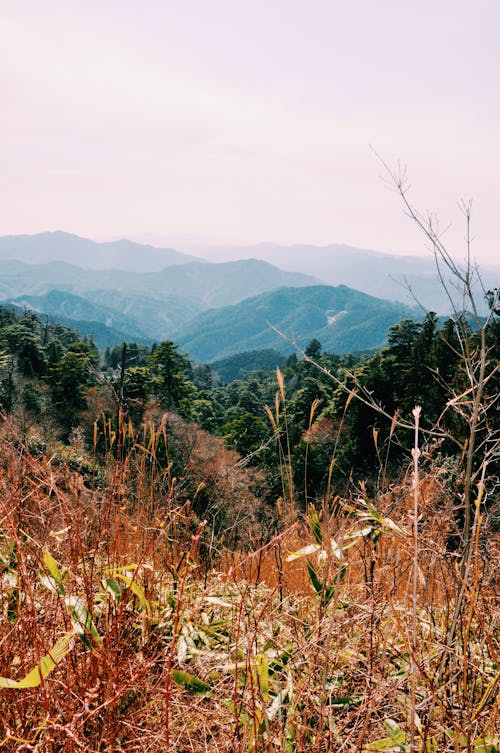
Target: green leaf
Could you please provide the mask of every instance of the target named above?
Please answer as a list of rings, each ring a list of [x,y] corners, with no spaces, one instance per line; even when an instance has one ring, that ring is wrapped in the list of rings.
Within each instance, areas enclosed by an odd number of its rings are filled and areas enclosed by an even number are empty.
[[[340,582],[344,579],[347,569],[347,563],[345,563],[341,566],[339,571],[335,577],[335,582],[336,584]]]
[[[57,585],[57,589],[60,594],[63,595],[65,594],[65,588],[63,582],[63,577],[61,572],[55,559],[48,551],[43,551],[43,563],[45,568],[53,580]]]
[[[86,638],[86,633],[94,638],[97,643],[101,643],[101,638],[94,623],[91,615],[83,599],[78,596],[70,596],[65,599],[65,602],[70,611],[73,622],[74,631],[83,641],[87,647],[91,648],[91,645]]]
[[[332,586],[326,588],[323,593],[322,596],[322,600],[324,605],[328,605],[333,598],[334,598],[336,590],[336,586],[332,584]]]
[[[295,731],[294,727],[292,723],[287,723],[285,730],[285,753],[294,753],[295,747]]]
[[[382,738],[371,743],[367,746],[367,750],[372,751],[384,751],[388,752],[397,751],[401,751],[405,748],[396,743],[392,737],[385,737],[387,738]]]
[[[45,679],[55,666],[69,653],[70,649],[69,644],[73,636],[73,632],[69,632],[62,636],[56,643],[48,654],[44,656],[38,664],[20,681],[15,681],[4,677],[0,677],[0,688],[11,688],[15,689],[32,688],[39,686],[42,680]]]
[[[121,596],[121,588],[118,582],[114,579],[110,578],[106,578],[104,582],[105,582],[105,587],[114,594],[118,601],[120,600]]]
[[[329,700],[330,705],[335,705],[346,706],[356,704],[362,701],[363,696],[359,695],[351,695],[353,696],[348,696],[332,698]]]
[[[259,653],[256,657],[257,676],[258,676],[259,685],[263,700],[268,702],[269,698],[269,663],[267,655],[263,653]]]
[[[320,522],[318,514],[316,510],[313,506],[310,506],[308,512],[308,521],[311,532],[315,539],[318,544],[321,545],[323,544],[323,536]]]
[[[118,572],[114,574],[115,579],[123,581],[126,585],[129,590],[136,596],[138,600],[142,610],[148,613],[150,612],[151,607],[149,602],[145,595],[143,588],[133,579]]]
[[[307,567],[310,579],[313,586],[315,590],[318,594],[321,594],[323,590],[323,585],[319,579],[316,571],[314,567],[310,561],[307,561]]]
[[[380,528],[373,528],[371,537],[374,545],[377,543],[382,533],[382,529]]]
[[[184,687],[189,692],[193,694],[204,694],[210,692],[210,686],[203,681],[187,672],[179,670],[172,670],[171,673],[172,680],[177,684]]]
[[[382,738],[371,743],[367,747],[368,750],[373,751],[405,751],[406,734],[391,720],[387,719],[384,724],[389,734],[389,737]]]
[[[404,733],[392,719],[385,719],[384,724],[389,734],[395,742],[404,742],[404,737],[405,737]]]

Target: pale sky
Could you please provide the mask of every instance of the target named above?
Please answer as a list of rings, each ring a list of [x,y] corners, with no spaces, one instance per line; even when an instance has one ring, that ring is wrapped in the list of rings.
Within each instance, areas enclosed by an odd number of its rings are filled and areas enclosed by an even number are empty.
[[[0,0],[0,235],[60,229],[89,237],[199,235],[249,242],[340,243],[398,253],[426,253],[425,242],[403,213],[400,201],[381,181],[381,167],[370,148],[371,143],[390,165],[406,163],[412,187],[410,196],[422,211],[437,211],[452,252],[462,256],[464,227],[456,200],[473,198],[474,255],[482,262],[500,263],[500,45],[500,0],[209,0]]]

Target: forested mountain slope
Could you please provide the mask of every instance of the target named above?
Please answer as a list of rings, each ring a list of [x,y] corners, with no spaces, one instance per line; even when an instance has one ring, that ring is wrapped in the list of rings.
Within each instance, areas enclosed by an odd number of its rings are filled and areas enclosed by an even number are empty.
[[[173,338],[195,358],[204,362],[219,359],[241,351],[266,348],[274,348],[283,353],[293,353],[293,346],[272,329],[272,325],[303,347],[314,337],[330,352],[343,353],[367,350],[379,347],[383,344],[389,327],[405,317],[420,315],[415,310],[400,304],[381,300],[343,286],[311,286],[306,288],[282,288],[276,291],[247,299],[236,305],[204,312],[198,315],[190,322],[173,333]]]
[[[247,297],[276,289],[284,285],[306,286],[316,282],[314,278],[306,275],[285,272],[265,262],[252,260],[215,264],[193,262],[171,266],[156,272],[136,273],[119,269],[109,270],[84,269],[65,262],[53,261],[43,264],[29,264],[22,261],[0,259],[0,302],[30,307],[59,319],[87,322],[94,321],[118,331],[116,342],[137,339],[151,342],[171,337],[174,331],[206,308],[236,304]]]

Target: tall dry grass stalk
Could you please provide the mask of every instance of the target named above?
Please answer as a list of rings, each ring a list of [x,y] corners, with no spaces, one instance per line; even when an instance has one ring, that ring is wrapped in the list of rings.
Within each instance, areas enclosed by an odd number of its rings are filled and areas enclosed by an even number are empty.
[[[419,515],[419,459],[420,455],[419,442],[419,425],[421,410],[421,406],[416,406],[413,411],[413,415],[415,423],[414,440],[414,445],[412,449],[413,465],[413,538],[414,544],[413,567],[412,617],[412,648],[411,659],[412,675],[411,679],[410,728],[410,753],[415,751],[416,716],[417,676],[417,666],[415,660],[418,642],[418,585],[419,563],[418,519]]]

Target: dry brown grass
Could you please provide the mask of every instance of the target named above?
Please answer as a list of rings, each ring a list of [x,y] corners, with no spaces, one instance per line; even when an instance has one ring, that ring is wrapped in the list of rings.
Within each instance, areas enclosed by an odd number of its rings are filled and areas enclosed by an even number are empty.
[[[34,458],[7,428],[1,437],[0,486],[1,625],[0,630],[0,676],[20,681],[51,652],[61,636],[68,636],[68,651],[34,687],[0,689],[0,747],[6,751],[77,752],[252,751],[356,751],[385,750],[492,753],[497,749],[500,718],[498,703],[499,664],[498,536],[487,536],[477,515],[473,551],[465,582],[460,584],[456,558],[445,550],[450,523],[449,504],[436,472],[422,479],[419,490],[421,513],[418,570],[417,650],[412,654],[412,572],[414,552],[411,530],[411,485],[395,488],[372,504],[379,518],[366,522],[367,499],[337,499],[324,505],[315,534],[310,518],[293,524],[256,551],[224,553],[214,569],[205,570],[198,556],[202,526],[194,525],[190,505],[179,502],[175,481],[136,449],[116,464],[110,456],[106,475],[95,485],[49,456]],[[416,668],[416,717],[411,719],[411,666]],[[289,561],[290,554],[319,540],[317,552]],[[458,592],[463,593],[457,629],[448,641]],[[316,592],[305,562],[310,561],[325,590]],[[416,736],[410,744],[412,721]],[[344,579],[337,577],[345,564]]]

